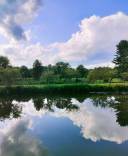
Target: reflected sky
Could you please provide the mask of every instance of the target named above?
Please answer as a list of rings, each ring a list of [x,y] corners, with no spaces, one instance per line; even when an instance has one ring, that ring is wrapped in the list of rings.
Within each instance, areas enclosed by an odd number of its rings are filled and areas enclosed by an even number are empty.
[[[25,102],[13,100],[12,101],[11,105],[17,106],[16,108],[19,114],[16,118],[12,115],[18,113],[13,110],[9,113],[10,117],[2,119],[0,122],[0,156],[14,156],[19,155],[30,156],[50,156],[54,155],[59,156],[60,154],[65,156],[69,154],[70,151],[70,155],[78,155],[75,149],[79,148],[82,153],[80,154],[87,154],[93,155],[94,153],[91,154],[91,148],[88,152],[85,147],[90,146],[90,148],[94,146],[95,150],[97,151],[100,145],[107,149],[107,148],[118,147],[118,150],[112,152],[118,152],[115,154],[119,155],[123,148],[124,156],[128,151],[126,147],[128,138],[128,125],[123,126],[118,122],[119,118],[123,118],[118,115],[122,114],[127,107],[127,97],[119,98],[111,96],[112,97],[105,97],[87,98],[81,102],[74,98],[57,98],[52,99],[46,98],[42,98],[31,99]],[[104,149],[102,152],[106,151]],[[110,153],[107,154],[111,155]]]

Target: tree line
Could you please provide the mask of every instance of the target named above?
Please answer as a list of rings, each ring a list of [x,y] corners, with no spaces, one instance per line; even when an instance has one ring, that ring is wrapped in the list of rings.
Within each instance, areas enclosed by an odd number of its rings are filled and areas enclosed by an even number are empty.
[[[127,81],[128,79],[128,41],[122,39],[116,47],[116,53],[114,58],[112,62],[115,64],[115,68],[105,67],[99,67],[92,69],[88,69],[83,66],[85,65],[79,65],[75,68],[71,67],[70,63],[64,62],[58,62],[54,65],[49,64],[48,66],[44,66],[41,62],[40,60],[35,60],[33,64],[32,68],[28,68],[28,67],[24,65],[20,67],[15,67],[11,65],[10,61],[7,57],[3,56],[0,56],[0,84],[3,85],[9,86],[13,84],[26,84],[51,83],[81,83],[79,82],[88,83],[111,83],[113,79],[120,81]]]

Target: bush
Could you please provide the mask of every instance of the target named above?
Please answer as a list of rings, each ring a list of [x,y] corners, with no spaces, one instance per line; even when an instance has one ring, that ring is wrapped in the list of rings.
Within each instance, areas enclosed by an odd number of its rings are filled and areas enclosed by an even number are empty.
[[[10,68],[4,68],[6,69],[2,68],[0,70],[0,78],[1,84],[6,85],[4,86],[9,87],[14,84],[15,84],[15,83],[18,78],[20,78],[20,75],[19,70]]]

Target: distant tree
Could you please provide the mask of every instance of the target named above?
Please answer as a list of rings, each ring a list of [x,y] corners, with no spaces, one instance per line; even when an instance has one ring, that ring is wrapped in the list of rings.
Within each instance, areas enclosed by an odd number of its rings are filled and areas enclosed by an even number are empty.
[[[67,68],[66,67],[65,72],[64,78],[71,79],[72,78],[76,78],[78,75],[77,71],[75,69],[71,68]]]
[[[83,65],[79,65],[76,69],[79,75],[79,77],[84,78],[82,77],[87,77],[88,73],[88,69],[86,69]]]
[[[121,73],[121,79],[125,81],[128,81],[128,72],[123,72],[125,73]]]
[[[88,77],[87,76],[88,81],[93,83],[97,81],[98,80],[100,80],[104,82],[110,82],[113,77],[114,71],[114,70],[108,67],[100,67],[93,69],[89,72]]]
[[[37,80],[39,80],[41,76],[42,72],[42,65],[40,61],[39,60],[35,60],[35,62],[33,64],[33,78]]]
[[[63,77],[65,77],[65,73],[66,69],[70,67],[69,63],[62,62],[58,62],[57,64],[56,62],[55,69],[55,74],[60,75],[61,79]]]
[[[14,84],[15,84],[16,80],[21,77],[20,76],[19,70],[11,68],[2,69],[1,67],[0,72],[0,79],[1,83],[7,87],[9,87]]]
[[[47,68],[48,71],[52,71],[53,69],[53,67],[50,63],[47,67]]]
[[[22,77],[22,78],[26,78],[30,77],[30,73],[29,69],[25,66],[22,66],[20,69],[20,73]]]
[[[7,57],[1,56],[0,57],[0,67],[3,68],[7,68],[9,65],[9,59]]]
[[[121,73],[128,72],[128,41],[124,40],[123,40],[121,41],[120,42],[117,46],[117,49],[115,57],[113,61],[113,64],[114,62],[117,68],[119,76]]]
[[[59,79],[59,75],[55,75],[53,71],[48,71],[50,70],[43,72],[42,75],[42,79],[47,83],[51,83],[57,81]]]

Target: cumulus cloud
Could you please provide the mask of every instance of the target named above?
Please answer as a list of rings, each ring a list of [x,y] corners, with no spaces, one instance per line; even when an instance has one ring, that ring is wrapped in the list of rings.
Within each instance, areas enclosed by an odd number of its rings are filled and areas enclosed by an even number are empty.
[[[109,108],[103,108],[94,106],[90,99],[85,100],[81,105],[78,101],[77,102],[74,98],[72,102],[78,105],[80,110],[71,112],[67,111],[58,109],[55,109],[55,113],[53,115],[57,117],[66,117],[70,119],[74,124],[80,128],[81,128],[81,132],[84,138],[86,139],[90,139],[95,142],[100,140],[104,140],[112,142],[115,142],[119,144],[123,143],[123,142],[128,140],[128,127],[121,127],[116,121],[116,114],[114,109],[107,107]],[[109,123],[109,127],[107,124],[105,123]]]
[[[45,46],[40,43],[31,44],[31,42],[27,43],[19,44],[14,44],[10,43],[5,45],[0,45],[1,54],[8,56],[12,61],[13,64],[17,65],[21,65],[25,64],[31,66],[35,59],[39,59],[45,64],[53,64],[59,61],[67,61],[73,64],[81,63],[89,67],[99,66],[101,65],[110,66],[114,66],[111,62],[114,56],[116,46],[120,40],[128,40],[128,15],[121,12],[108,16],[104,17],[96,16],[95,15],[88,18],[82,20],[79,26],[79,31],[73,34],[70,39],[65,42],[52,43],[46,46]],[[10,11],[11,13],[3,13],[7,21],[13,17],[12,23],[13,21],[16,25],[10,29],[10,25],[9,27],[10,34],[17,38],[17,39],[24,38],[25,32],[21,26],[25,21],[32,18],[33,14],[35,15],[35,10],[37,10],[40,1],[30,0],[26,1],[22,0],[22,6],[20,9],[16,9],[16,14],[12,13],[11,10],[13,10],[13,6]],[[8,28],[6,29],[7,26],[0,26],[3,29],[7,32]],[[19,7],[19,1],[14,1]],[[3,19],[0,25],[2,25],[5,23]],[[6,0],[6,4],[7,3],[11,2]],[[25,19],[21,18],[25,15]],[[19,29],[15,29],[18,25]],[[26,33],[28,37],[30,33]],[[9,33],[3,33],[6,35]],[[32,6],[30,8],[27,6]],[[5,15],[9,15],[6,17]]]
[[[43,121],[43,119],[45,115],[49,115],[55,117],[61,118],[65,117],[71,120],[75,126],[77,126],[81,129],[81,133],[82,135],[85,139],[89,139],[95,142],[100,140],[104,140],[117,143],[120,144],[128,140],[128,127],[121,127],[116,121],[116,113],[114,109],[109,107],[103,108],[99,106],[99,107],[94,106],[92,100],[87,98],[84,102],[80,103],[75,99],[72,99],[72,103],[78,106],[79,110],[69,111],[65,109],[60,109],[54,106],[51,108],[55,111],[54,112],[50,112],[47,110],[42,110],[37,112],[31,99],[29,102],[23,102],[17,103],[22,106],[23,106],[21,118],[20,118],[16,120],[15,119],[9,120],[5,120],[5,122],[0,122],[0,155],[5,156],[12,156],[17,155],[17,151],[19,155],[32,155],[33,153],[33,156],[38,155],[47,155],[47,149],[37,137],[31,136],[31,134],[37,125],[37,124],[34,122],[36,118],[36,122],[37,123],[41,125]],[[12,102],[16,103],[18,102],[14,101]],[[105,123],[109,123],[109,127],[107,124]]]
[[[33,134],[34,121],[34,117],[42,117],[46,112],[45,110],[41,112],[36,111],[32,102],[32,100],[31,100],[27,102],[21,102],[13,101],[13,104],[19,104],[19,106],[23,107],[22,111],[21,118],[14,119],[14,118],[10,120],[11,119],[7,119],[3,121],[0,121],[0,156],[15,156],[19,155],[30,156],[47,156],[48,154],[48,150],[47,148],[37,136]],[[30,104],[29,106],[28,108],[28,104]]]
[[[29,128],[29,120],[20,120],[13,122],[13,124],[12,126],[11,124],[8,130],[6,130],[6,134],[4,131],[4,135],[3,133],[1,143],[0,155],[3,156],[14,156],[19,155],[30,156],[28,155],[35,156],[45,156],[47,155],[47,151],[45,147],[42,145],[41,141],[36,138],[37,137],[32,136],[31,137],[29,133],[27,133]]]
[[[94,54],[99,53],[101,53],[103,56],[106,52],[108,56],[109,55],[112,55],[113,51],[114,52],[116,44],[121,40],[126,39],[128,39],[128,16],[125,14],[120,12],[113,15],[107,16],[106,17],[92,16],[88,18],[86,18],[82,20],[80,26],[79,25],[80,30],[72,35],[72,36],[68,41],[64,43],[60,43],[56,44],[57,48],[59,49],[59,53],[58,57],[68,61],[77,60],[87,60],[87,58]]]
[[[6,44],[0,45],[0,54],[3,55],[8,56],[12,64],[20,66],[21,65],[33,66],[32,65],[36,58],[37,59],[41,60],[43,63],[44,64],[49,64],[54,62],[54,58],[56,55],[54,54],[56,54],[54,50],[51,45],[47,46],[44,46],[39,43],[34,44],[26,43],[16,43],[14,44]]]
[[[0,3],[0,19],[1,17],[0,24],[0,33],[10,40],[11,39],[18,40],[22,40],[26,39],[25,31],[22,25],[29,21],[37,14],[37,10],[38,10],[42,3],[42,0],[11,0],[13,1],[7,0],[2,0]]]
[[[38,112],[34,107],[34,105],[32,101],[30,100],[29,102],[23,103],[19,103],[23,105],[23,114],[31,119],[34,119],[34,117],[38,118],[38,122],[42,122],[40,124],[42,123],[43,118],[45,115],[49,115],[55,117],[62,118],[60,117],[65,117],[69,119],[73,122],[73,124],[77,126],[81,129],[81,133],[82,135],[85,139],[89,139],[95,142],[100,140],[104,140],[112,142],[116,142],[116,143],[120,144],[128,140],[128,127],[122,127],[115,121],[117,120],[116,111],[112,108],[109,107],[109,106],[105,108],[100,107],[96,107],[91,99],[85,99],[84,102],[81,103],[76,100],[77,99],[72,99],[72,104],[74,104],[78,106],[79,108],[80,109],[76,110],[69,111],[65,109],[60,109],[53,105],[52,109],[54,110],[53,112],[49,112],[49,111],[44,109]],[[29,123],[29,127],[33,127],[35,125],[30,124]],[[110,99],[116,100],[112,97]],[[107,124],[105,123],[109,123],[109,127]],[[32,123],[34,124],[34,122],[30,122]]]
[[[65,117],[69,119],[73,122],[73,124],[77,126],[81,129],[81,133],[82,135],[85,139],[89,139],[95,142],[100,140],[104,140],[112,142],[116,142],[116,143],[120,144],[128,140],[128,127],[122,127],[116,122],[117,118],[115,109],[112,108],[108,106],[109,107],[104,108],[100,107],[96,107],[91,99],[85,99],[84,102],[81,103],[76,100],[77,99],[72,99],[72,104],[74,104],[78,106],[79,108],[80,109],[76,110],[69,111],[65,109],[60,109],[53,105],[52,109],[54,110],[53,112],[49,112],[49,111],[44,109],[38,112],[34,107],[32,100],[28,101],[30,102],[18,103],[21,105],[23,105],[23,114],[28,118],[33,120],[35,116],[37,120],[37,116],[38,117],[38,121],[42,123],[42,118],[46,115],[48,115],[60,118],[63,117]],[[34,122],[30,122],[32,123],[28,125],[31,129],[34,125]],[[112,96],[111,98],[108,98],[108,100],[111,99],[115,100]],[[107,124],[105,123],[109,123],[109,127]],[[116,103],[118,101],[115,101],[115,102]]]

